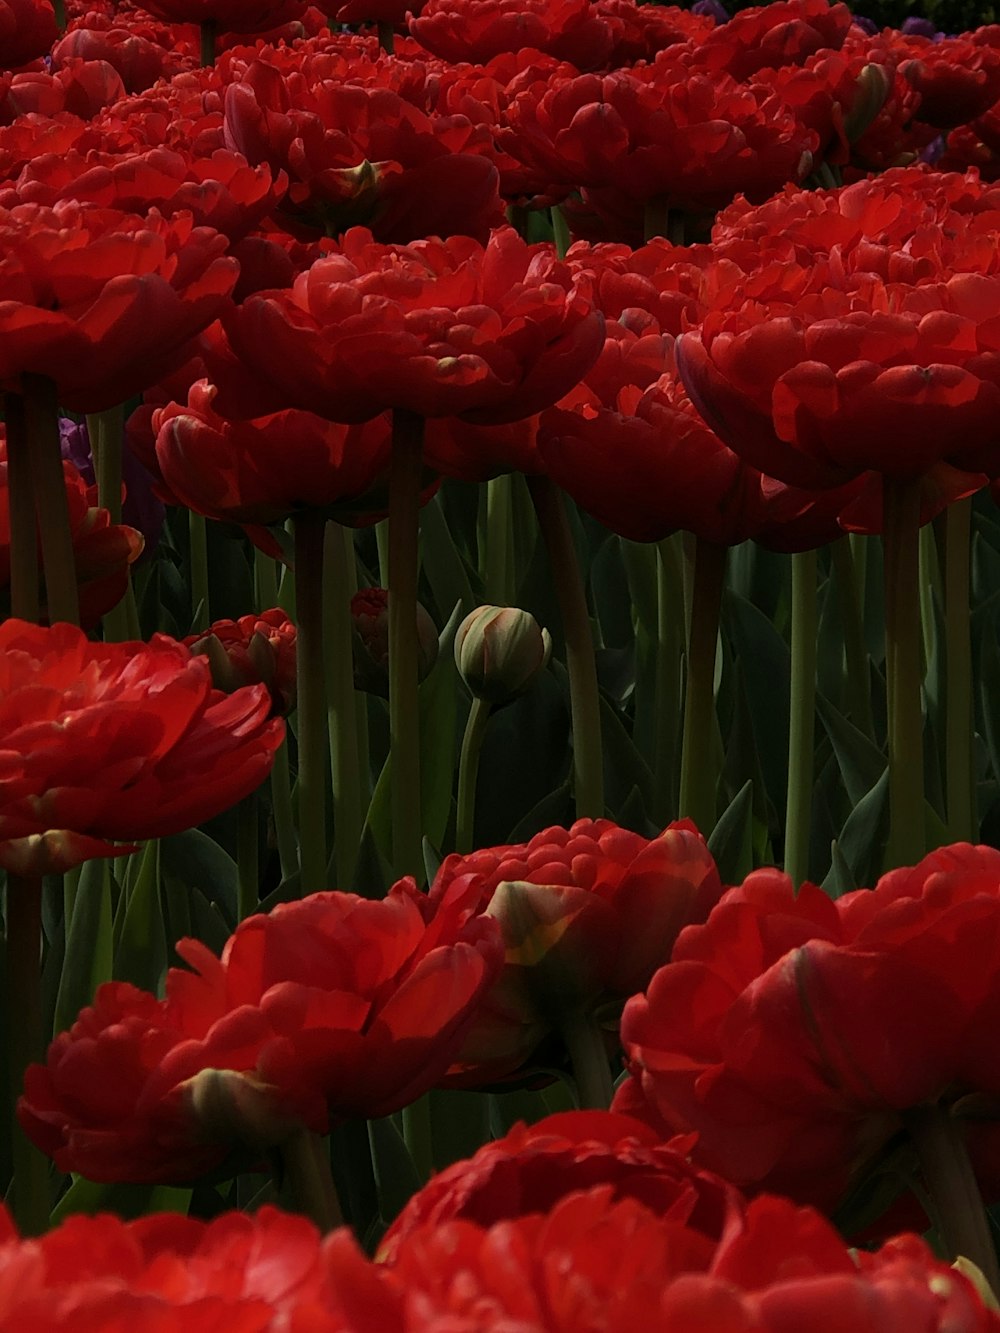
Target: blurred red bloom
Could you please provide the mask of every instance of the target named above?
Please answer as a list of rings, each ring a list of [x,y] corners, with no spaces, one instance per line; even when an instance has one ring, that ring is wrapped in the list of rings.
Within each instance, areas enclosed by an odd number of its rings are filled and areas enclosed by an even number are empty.
[[[165,221],[155,210],[144,216],[63,201],[50,208],[29,204],[0,210],[0,242],[4,257],[0,272],[0,385],[18,392],[22,373],[44,374],[55,380],[61,404],[75,411],[95,412],[114,406],[161,377],[181,360],[185,343],[219,314],[237,278],[237,263],[225,255],[226,237],[208,228],[195,228],[187,215]]]
[[[105,61],[69,58],[57,72],[52,74],[42,70],[10,75],[0,75],[0,123],[8,124],[23,115],[34,114],[49,116],[65,113],[89,120],[124,94],[124,86],[116,70]]]
[[[429,891],[433,903],[463,887],[477,897],[480,912],[499,921],[506,952],[504,970],[478,1011],[450,1079],[457,1086],[473,1086],[512,1075],[530,1060],[542,1042],[565,1022],[587,1017],[615,1026],[622,1001],[642,987],[668,955],[679,930],[691,921],[703,921],[723,890],[705,841],[688,820],[673,824],[651,840],[606,821],[579,820],[571,828],[547,828],[525,844],[482,849],[465,856],[454,854],[445,859]]]
[[[964,124],[988,112],[1000,96],[1000,51],[964,37],[947,37],[937,41],[912,35],[899,45],[914,58],[901,61],[901,72],[921,94],[916,118],[937,128],[947,129]]]
[[[317,261],[295,281],[293,289],[253,295],[232,311],[226,326],[234,352],[285,402],[343,422],[368,421],[390,407],[407,409],[423,417],[455,415],[485,424],[516,420],[541,410],[573,386],[595,359],[603,342],[603,320],[592,304],[587,276],[572,274],[547,246],[527,246],[510,227],[493,233],[485,248],[466,236],[419,241],[407,246],[381,246],[359,227],[346,234],[338,252]]]
[[[735,1190],[720,1179],[691,1166],[683,1152],[684,1141],[672,1146],[660,1143],[654,1130],[624,1115],[597,1111],[577,1111],[549,1116],[531,1126],[517,1125],[505,1136],[480,1148],[470,1160],[458,1162],[439,1173],[408,1202],[379,1245],[378,1257],[391,1265],[411,1233],[419,1229],[463,1219],[485,1229],[503,1221],[552,1210],[563,1197],[599,1185],[611,1185],[613,1200],[636,1198],[657,1215],[675,1220],[715,1240],[720,1239],[731,1214],[741,1201]]]
[[[695,1160],[742,1186],[773,1190],[832,1210],[868,1175],[915,1108],[939,1105],[962,1126],[966,1104],[974,1126],[976,1097],[1000,1095],[1000,1064],[993,1035],[1000,1017],[1000,978],[995,943],[1000,926],[1000,852],[959,844],[933,853],[915,867],[891,871],[875,886],[833,900],[809,884],[798,892],[778,870],[758,870],[724,896],[705,924],[682,932],[669,962],[625,1008],[621,1030],[634,1080],[620,1088],[615,1104],[674,1132],[698,1132]],[[996,1136],[976,1127],[984,1155],[980,1182],[988,1198],[999,1197],[1000,1181],[994,1168]]]
[[[142,553],[144,542],[142,534],[129,526],[112,523],[108,510],[98,507],[96,487],[88,487],[76,467],[70,461],[63,461],[63,470],[80,603],[81,620],[85,627],[94,628],[104,614],[120,601],[126,590],[129,567]],[[9,615],[10,552],[10,523],[5,434],[0,424],[0,615]]]
[[[0,69],[14,69],[48,53],[58,34],[53,7],[47,0],[0,0]]]
[[[120,982],[104,985],[73,1027],[51,1043],[46,1064],[30,1067],[18,1113],[28,1135],[64,1168],[101,1180],[182,1181],[256,1157],[301,1122],[321,1133],[343,1118],[385,1116],[415,1100],[441,1079],[468,1030],[479,1000],[500,967],[502,952],[496,925],[475,914],[476,894],[464,885],[431,902],[411,881],[400,881],[381,902],[324,892],[245,920],[230,938],[220,959],[194,939],[180,942],[178,951],[195,971],[170,969],[163,1002]]]
[[[234,805],[264,781],[284,732],[281,720],[269,720],[270,700],[265,686],[254,686],[226,696],[212,687],[208,663],[171,639],[158,635],[149,643],[89,643],[81,632],[63,623],[47,629],[11,619],[0,625],[0,710],[5,744],[0,758],[0,865],[18,874],[58,872],[92,857],[118,854],[114,842],[160,837],[192,827]]]
[[[127,93],[136,93],[150,87],[161,78],[168,78],[193,66],[194,59],[171,43],[157,41],[151,25],[139,26],[133,18],[128,26],[82,26],[81,20],[71,24],[66,33],[52,48],[52,66],[57,71],[66,60],[77,59],[88,61],[101,60],[112,66],[120,76]],[[87,15],[88,20],[96,20],[98,15]]]
[[[605,12],[601,12],[588,0],[527,0],[474,0],[470,3],[460,3],[456,0],[428,0],[417,17],[410,20],[410,32],[426,49],[448,62],[481,64],[504,52],[534,49],[567,61],[583,72],[604,66],[624,25]]]
[[[206,633],[189,635],[184,641],[191,651],[206,656],[212,669],[213,685],[227,693],[251,684],[265,684],[270,691],[274,714],[285,717],[294,710],[296,703],[296,626],[281,608],[246,615],[237,620],[214,621]]]
[[[852,25],[852,14],[846,5],[825,0],[779,0],[773,3],[745,10],[732,16],[728,22],[717,25],[693,47],[692,66],[715,73],[724,72],[737,80],[747,80],[763,69],[802,65],[818,51],[837,51],[843,46]]]

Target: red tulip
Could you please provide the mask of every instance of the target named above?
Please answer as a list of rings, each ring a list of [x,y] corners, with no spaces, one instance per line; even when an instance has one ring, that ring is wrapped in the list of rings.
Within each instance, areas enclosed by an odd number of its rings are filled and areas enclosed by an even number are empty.
[[[274,608],[258,615],[251,613],[237,620],[220,620],[213,623],[205,634],[192,634],[183,641],[193,651],[208,658],[215,687],[229,694],[245,685],[262,683],[269,688],[275,715],[286,716],[296,708],[296,626],[282,609]]]
[[[47,0],[0,0],[0,69],[14,69],[46,54],[58,35],[53,7]]]

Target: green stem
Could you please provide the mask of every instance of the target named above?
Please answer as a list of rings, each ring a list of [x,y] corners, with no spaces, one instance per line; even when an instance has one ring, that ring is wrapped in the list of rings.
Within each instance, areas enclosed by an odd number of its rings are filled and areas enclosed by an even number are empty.
[[[560,1032],[569,1056],[574,1080],[576,1084],[580,1110],[608,1110],[613,1096],[613,1082],[608,1056],[601,1028],[591,1019],[582,1017],[566,1021],[561,1027]]]
[[[943,602],[937,546],[933,525],[922,526],[919,533],[919,585],[922,653],[921,658],[921,674],[925,679],[935,654],[937,631],[935,616],[935,602]]]
[[[644,209],[644,239],[647,243],[656,237],[667,237],[670,223],[670,215],[667,198],[663,196],[658,196],[647,200]]]
[[[888,721],[890,830],[887,848],[887,868],[917,863],[924,853],[923,726],[921,695],[921,626],[919,580],[920,481],[884,479],[884,515],[885,615]]]
[[[477,697],[473,697],[464,733],[459,764],[457,806],[456,839],[455,850],[464,855],[474,849],[474,823],[476,786],[482,745],[491,710],[491,704]]]
[[[65,4],[65,0],[53,0],[53,6],[57,31],[61,35],[65,32],[67,24],[67,18]]]
[[[38,547],[34,485],[32,477],[30,442],[28,438],[23,399],[19,394],[7,393],[4,402],[7,450],[7,477],[9,502],[11,614],[20,619],[37,622],[40,615]]]
[[[656,823],[665,823],[674,807],[675,796],[679,711],[680,667],[681,656],[678,640],[678,627],[683,624],[683,600],[682,577],[677,557],[677,545],[672,537],[658,543],[656,548],[657,634],[654,687],[655,691],[654,805],[653,816]]]
[[[971,522],[972,498],[953,503],[945,514],[945,572],[946,699],[946,797],[949,837],[950,841],[975,841],[978,836],[973,758],[972,661],[970,622]]]
[[[314,511],[305,511],[294,518],[296,612],[297,616],[297,682],[298,804],[302,894],[307,895],[326,889],[327,861],[326,805],[327,719],[323,640],[323,552],[325,519]]]
[[[950,1260],[963,1256],[979,1267],[995,1294],[1000,1292],[1000,1268],[988,1218],[968,1152],[961,1125],[945,1108],[937,1104],[919,1106],[907,1112],[904,1118],[910,1137],[916,1148],[922,1174],[930,1196],[940,1238]]]
[[[23,377],[25,416],[45,577],[47,614],[50,623],[63,622],[79,625],[79,601],[75,562],[61,452],[58,407],[54,382],[46,377],[26,373]]]
[[[572,237],[562,209],[558,205],[551,207],[551,216],[553,231],[555,252],[559,259],[564,259],[572,243]]]
[[[278,607],[278,587],[275,560],[255,546],[254,551],[254,575],[256,607],[259,613]]]
[[[291,1134],[279,1147],[284,1184],[294,1203],[296,1210],[311,1219],[322,1233],[328,1233],[343,1224],[343,1217],[330,1167],[329,1153],[323,1140],[315,1133],[303,1127]]]
[[[483,578],[486,604],[502,606],[512,605],[514,598],[512,571],[512,475],[507,473],[487,481],[487,526],[485,560],[480,559],[480,572]]]
[[[123,405],[87,416],[87,424],[98,487],[98,504],[109,512],[112,524],[120,524],[122,520],[122,463],[124,416]],[[123,599],[101,618],[105,640],[121,642],[132,637],[129,608],[129,599],[135,600],[129,575]]]
[[[215,65],[215,60],[216,22],[207,19],[200,24],[200,43],[201,64],[204,69]]]
[[[350,889],[359,852],[364,822],[353,667],[351,600],[356,579],[353,530],[331,521],[327,526],[324,548],[325,648],[328,675],[330,752],[333,785],[336,887],[345,891]]]
[[[536,475],[527,479],[549,560],[563,623],[570,694],[573,743],[574,788],[577,817],[597,819],[604,816],[603,760],[600,703],[593,638],[583,580],[563,495],[548,476]]]
[[[680,814],[692,819],[706,837],[715,826],[717,774],[713,761],[714,675],[727,548],[697,539],[695,549],[688,644],[681,768]]]
[[[390,564],[389,555],[390,546],[389,537],[389,524],[388,519],[382,519],[375,527],[375,531],[378,561],[380,586],[388,589]]]
[[[793,554],[792,559],[791,689],[786,817],[785,869],[796,888],[808,878],[813,782],[817,647],[817,559],[816,550]]]
[[[844,640],[847,709],[853,725],[870,738],[874,738],[874,725],[871,697],[871,682],[861,603],[858,592],[854,559],[850,539],[846,535],[831,544],[830,548]]]
[[[377,30],[379,45],[386,54],[391,55],[394,53],[394,49],[395,33],[393,23],[386,21],[379,21],[377,24]]]
[[[29,1065],[44,1058],[41,982],[41,908],[42,886],[40,876],[22,877],[8,872],[6,895],[6,1005],[8,1041],[8,1064],[12,1106],[23,1092],[24,1074]],[[12,1128],[13,1192],[13,1214],[22,1234],[26,1236],[40,1235],[47,1227],[49,1218],[48,1161],[14,1121]]]
[[[287,737],[277,750],[271,774],[272,813],[282,878],[287,880],[299,867],[298,846],[296,838]]]
[[[403,1109],[402,1116],[404,1141],[418,1175],[422,1183],[426,1183],[434,1169],[432,1123],[431,1112],[432,1106],[430,1094],[425,1094]]]
[[[256,791],[239,802],[237,810],[238,920],[242,921],[257,912],[260,904],[259,829],[258,797]]]
[[[207,522],[204,516],[188,510],[191,592],[191,633],[205,631],[211,623],[207,535]]]

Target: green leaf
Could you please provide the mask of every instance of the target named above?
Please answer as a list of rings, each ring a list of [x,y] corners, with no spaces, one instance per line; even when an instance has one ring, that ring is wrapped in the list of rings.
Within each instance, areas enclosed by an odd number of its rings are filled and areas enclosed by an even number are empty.
[[[429,1093],[434,1166],[436,1170],[442,1170],[453,1163],[472,1156],[490,1137],[489,1097],[479,1092],[436,1089]]]
[[[176,882],[200,890],[207,900],[216,904],[231,929],[235,926],[237,916],[238,870],[235,861],[215,840],[199,829],[192,829],[160,840],[161,871],[166,882]]]
[[[72,1183],[53,1210],[51,1216],[52,1225],[57,1226],[69,1217],[80,1214],[90,1216],[102,1213],[113,1213],[126,1220],[134,1220],[154,1212],[171,1212],[187,1216],[192,1190],[159,1185],[141,1185],[121,1182],[105,1183],[94,1182],[79,1176],[73,1176]]]
[[[830,870],[822,886],[829,896],[835,899],[846,893],[854,891],[858,887],[838,841],[834,840],[831,845],[831,854],[832,862]]]
[[[421,516],[421,561],[424,574],[430,586],[439,615],[447,615],[457,604],[461,609],[460,619],[478,605],[478,598],[473,589],[463,556],[456,545],[442,508],[442,500],[439,494],[424,507]]]
[[[723,599],[723,626],[730,639],[734,654],[741,660],[754,737],[768,798],[776,809],[785,810],[787,790],[788,737],[790,707],[790,655],[787,645],[767,618],[753,605],[735,594],[726,592]]]
[[[65,956],[57,995],[53,1030],[57,1033],[67,1030],[76,1019],[80,1011],[91,1003],[98,985],[112,978],[113,964],[113,926],[110,865],[106,858],[89,860],[82,867],[73,904],[72,915],[68,923]]]
[[[647,763],[634,744],[617,713],[605,695],[600,695],[600,710],[605,788],[605,804],[612,818],[618,821],[621,810],[635,787],[639,788],[645,808],[651,808],[653,789],[653,775]]]
[[[708,847],[719,869],[720,877],[725,884],[739,884],[753,868],[753,781],[747,780],[720,818],[708,839]]]
[[[120,938],[114,957],[114,977],[155,993],[158,989],[166,967],[166,943],[159,901],[159,842],[151,839],[143,851],[135,880],[120,901],[118,911],[124,914]]]
[[[832,868],[822,886],[830,893],[842,879],[845,871],[855,885],[872,885],[880,872],[889,825],[889,776],[887,768],[877,781],[858,803],[848,818],[837,842],[839,853],[845,864],[841,867],[838,861],[836,873]]]
[[[380,1214],[385,1223],[391,1223],[409,1200],[420,1188],[420,1179],[404,1140],[391,1117],[368,1121],[368,1132]]]
[[[887,768],[887,759],[880,749],[848,719],[841,714],[822,694],[817,693],[816,701],[818,713],[833,747],[850,803],[856,804],[873,788]]]

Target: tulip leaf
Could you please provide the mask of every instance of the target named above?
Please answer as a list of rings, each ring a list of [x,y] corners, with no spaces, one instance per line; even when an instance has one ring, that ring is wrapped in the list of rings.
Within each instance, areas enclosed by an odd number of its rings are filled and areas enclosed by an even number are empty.
[[[722,882],[726,884],[739,884],[753,868],[753,781],[748,779],[723,813],[707,841],[708,848],[716,862]]]
[[[151,839],[140,856],[138,875],[119,900],[118,913],[124,913],[120,936],[114,956],[114,978],[156,993],[166,967],[166,943],[159,899],[159,842]]]
[[[639,788],[646,809],[651,808],[653,793],[653,775],[648,765],[629,736],[616,710],[602,692],[600,699],[600,713],[603,749],[603,762],[605,786],[605,804],[612,818],[619,822],[620,811],[635,787]]]
[[[822,885],[829,893],[841,879],[844,866],[856,886],[873,884],[881,870],[889,824],[889,775],[887,767],[877,781],[856,805],[846,822],[837,843],[844,865],[838,868],[835,880],[833,868]]]
[[[434,1089],[429,1094],[434,1167],[440,1171],[453,1163],[471,1156],[490,1136],[489,1100],[487,1095],[479,1092]]]
[[[790,656],[788,646],[765,615],[748,601],[728,591],[723,598],[723,626],[730,639],[734,654],[741,661],[755,742],[768,796],[776,809],[784,810],[787,792],[788,724],[790,713]]]
[[[442,508],[442,499],[438,494],[421,511],[421,561],[424,574],[430,586],[439,615],[443,615],[456,605],[461,608],[461,618],[478,604],[478,596],[474,592],[464,558],[456,545]]]
[[[371,1156],[378,1196],[379,1213],[386,1224],[391,1223],[422,1184],[404,1140],[391,1116],[367,1122]]]
[[[979,657],[979,700],[982,717],[982,727],[993,774],[1000,777],[1000,652],[993,626],[989,624],[983,629]]]
[[[837,840],[833,840],[831,844],[831,867],[822,887],[829,896],[835,899],[846,893],[854,891],[858,886]]]
[[[62,1195],[51,1214],[51,1224],[56,1227],[72,1215],[92,1216],[103,1213],[113,1213],[124,1220],[133,1220],[155,1212],[171,1212],[187,1216],[192,1190],[162,1185],[136,1184],[122,1182],[104,1183],[96,1182],[74,1175],[69,1189]]]
[[[56,1002],[53,1030],[57,1034],[68,1029],[76,1019],[81,1009],[91,1004],[97,987],[102,983],[111,979],[113,963],[113,925],[110,865],[106,858],[87,861],[81,869],[72,906],[72,913],[67,923],[66,949]]]
[[[817,692],[816,701],[817,711],[832,745],[848,797],[852,805],[856,805],[872,789],[886,769],[887,759],[880,749],[848,719],[841,714],[823,695]]]
[[[569,826],[576,816],[570,788],[568,782],[551,792],[540,801],[517,823],[507,836],[506,842],[515,843],[528,842],[535,834],[555,825]]]
[[[236,924],[237,915],[238,873],[236,863],[215,840],[199,829],[192,829],[163,839],[160,844],[161,869],[165,882],[177,881],[181,884],[200,890],[208,901],[216,903],[224,919],[231,929]]]
[[[629,583],[622,555],[622,540],[609,533],[592,559],[590,573],[593,602],[605,646],[616,649],[628,649],[631,656],[633,636],[632,609],[629,593]]]

